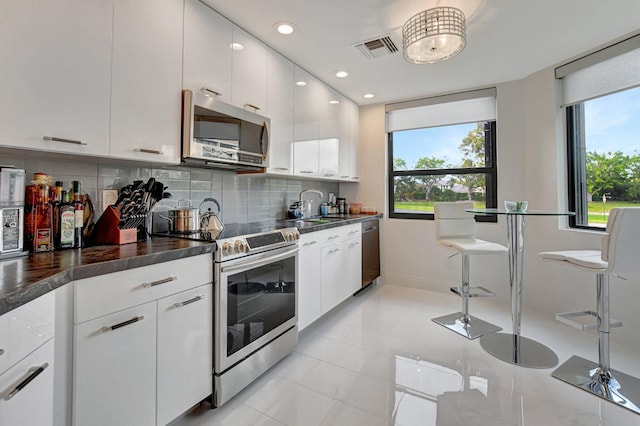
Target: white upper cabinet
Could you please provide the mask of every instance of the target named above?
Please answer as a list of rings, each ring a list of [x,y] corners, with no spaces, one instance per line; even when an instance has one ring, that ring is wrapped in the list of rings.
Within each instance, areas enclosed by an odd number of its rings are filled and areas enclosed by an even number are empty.
[[[340,180],[348,180],[350,176],[350,163],[351,143],[352,145],[350,130],[350,116],[349,114],[352,102],[345,97],[341,95],[338,98],[340,103],[336,106],[339,111],[338,124],[339,154],[339,170],[338,172]]]
[[[0,61],[2,69],[0,73],[0,145],[13,147],[87,155],[107,155],[109,147],[109,106],[113,0],[62,0],[54,1],[20,0],[0,0]],[[43,140],[46,136],[57,140]]]
[[[180,163],[181,94],[182,80],[182,44],[183,10],[182,2],[174,0],[116,0],[114,10],[110,137],[111,141],[109,153],[111,157],[173,163]]]
[[[359,178],[359,106],[353,102],[349,102],[349,135],[350,133],[349,142],[349,161],[350,165],[349,172],[349,180],[358,182]]]
[[[184,9],[184,42],[183,65],[183,88],[196,91],[204,87],[218,94],[220,100],[231,104],[232,58],[231,48],[232,38],[232,23],[198,0],[185,0]]]
[[[269,158],[269,166],[266,172],[288,175],[292,174],[293,170],[292,159],[292,147],[294,132],[294,64],[269,48],[268,54],[267,73],[267,105],[268,115],[271,120]]]
[[[319,117],[317,109],[317,100],[322,94],[323,88],[320,82],[304,70],[296,66],[295,68],[294,109],[294,143],[298,142],[318,139]]]
[[[268,116],[267,105],[267,47],[262,43],[234,24],[233,28],[232,61],[232,92],[231,103],[239,107],[264,116]]]

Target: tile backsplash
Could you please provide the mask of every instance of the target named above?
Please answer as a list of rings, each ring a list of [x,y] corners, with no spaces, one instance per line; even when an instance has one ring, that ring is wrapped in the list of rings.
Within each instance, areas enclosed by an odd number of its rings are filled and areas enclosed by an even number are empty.
[[[134,163],[122,163],[115,161],[73,157],[36,158],[28,152],[22,153],[15,151],[7,153],[0,151],[0,165],[5,166],[9,165],[26,170],[26,183],[30,182],[34,172],[42,172],[53,176],[54,180],[64,181],[64,188],[71,187],[71,180],[80,180],[82,184],[82,191],[87,193],[93,201],[96,211],[102,212],[104,208],[101,198],[101,191],[107,189],[118,189],[137,180],[146,180],[152,176],[165,185],[172,198],[163,200],[157,204],[155,210],[160,211],[176,206],[179,200],[191,200],[193,206],[198,206],[206,198],[215,198],[222,206],[221,216],[223,223],[244,223],[265,220],[283,219],[290,204],[298,199],[301,191],[312,188],[322,191],[324,195],[322,200],[317,199],[315,195],[308,195],[314,202],[314,209],[319,210],[319,203],[327,200],[330,192],[338,195],[339,184],[334,182],[306,180],[283,176],[268,176],[257,174],[238,174],[227,171],[176,166],[139,166]]]

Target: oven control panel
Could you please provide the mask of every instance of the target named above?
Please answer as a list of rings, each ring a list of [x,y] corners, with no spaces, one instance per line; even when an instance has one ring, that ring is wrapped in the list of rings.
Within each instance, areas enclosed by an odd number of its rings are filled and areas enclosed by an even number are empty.
[[[285,228],[256,234],[239,236],[215,241],[218,247],[218,252],[215,257],[217,261],[229,260],[269,250],[294,244],[299,240],[300,234],[297,228]]]

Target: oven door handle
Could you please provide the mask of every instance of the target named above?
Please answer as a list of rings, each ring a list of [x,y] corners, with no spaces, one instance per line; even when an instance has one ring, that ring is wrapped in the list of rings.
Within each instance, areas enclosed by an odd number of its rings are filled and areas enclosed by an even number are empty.
[[[300,250],[296,247],[295,249],[286,251],[286,252],[271,256],[261,258],[257,260],[253,261],[242,262],[237,264],[226,266],[221,266],[221,272],[224,273],[247,270],[262,266],[285,259],[290,257]]]

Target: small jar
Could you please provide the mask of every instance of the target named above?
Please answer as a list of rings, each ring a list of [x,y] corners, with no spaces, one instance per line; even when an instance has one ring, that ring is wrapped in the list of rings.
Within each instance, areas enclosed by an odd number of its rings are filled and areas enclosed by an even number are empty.
[[[329,214],[329,207],[327,203],[325,202],[323,202],[320,206],[320,211],[321,215],[325,216]]]

